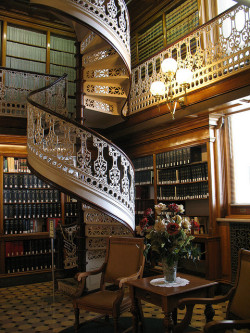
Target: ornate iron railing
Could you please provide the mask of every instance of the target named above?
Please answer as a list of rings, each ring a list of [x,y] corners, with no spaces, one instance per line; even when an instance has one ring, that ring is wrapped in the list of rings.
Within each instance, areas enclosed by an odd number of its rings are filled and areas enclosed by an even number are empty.
[[[100,32],[101,35],[105,35],[110,42],[114,45],[126,62],[130,69],[130,26],[128,9],[124,0],[66,0],[68,1],[56,0],[51,1],[45,0],[31,0],[31,2],[45,5],[59,9],[75,17],[84,22],[96,30]]]
[[[48,179],[84,200],[94,207],[98,207],[109,215],[124,223],[133,230],[134,228],[134,171],[132,163],[126,155],[117,147],[109,141],[94,131],[75,122],[65,117],[65,94],[66,90],[65,85],[65,77],[62,77],[53,84],[29,94],[28,99],[28,128],[27,139],[28,159],[29,165],[39,173]]]
[[[248,6],[239,5],[224,13],[195,30],[188,35],[169,46],[168,48],[132,70],[132,82],[130,100],[130,114],[135,113],[157,104],[157,102],[150,92],[150,87],[152,82],[158,80],[164,82],[164,76],[160,68],[161,62],[168,57],[176,58],[179,67],[185,67],[193,69],[193,78],[189,88],[187,88],[187,93],[204,87],[215,82],[226,78],[249,68],[250,62],[250,32],[249,28],[250,24],[249,17],[250,10]],[[172,86],[175,98],[184,95],[183,88],[174,80]],[[161,103],[166,101],[166,98],[162,98]]]
[[[53,82],[58,77],[53,75],[48,75],[40,74],[32,72],[26,72],[19,70],[0,67],[0,116],[6,116],[26,118],[27,116],[27,96],[30,92],[34,90],[45,86]]]

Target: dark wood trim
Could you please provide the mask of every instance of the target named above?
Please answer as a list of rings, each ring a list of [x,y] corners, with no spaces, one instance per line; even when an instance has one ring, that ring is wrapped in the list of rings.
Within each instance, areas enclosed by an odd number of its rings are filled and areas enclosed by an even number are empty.
[[[3,20],[2,35],[2,48],[1,57],[2,61],[1,65],[4,66],[6,66],[6,57],[7,41],[7,21],[5,20]]]
[[[48,29],[53,33],[75,38],[75,34],[72,28],[69,27],[69,26],[57,23],[53,23],[48,21],[36,19],[28,15],[24,15],[19,13],[17,14],[13,12],[5,10],[0,10],[0,20],[4,20],[11,24],[20,25],[33,29],[47,31]]]

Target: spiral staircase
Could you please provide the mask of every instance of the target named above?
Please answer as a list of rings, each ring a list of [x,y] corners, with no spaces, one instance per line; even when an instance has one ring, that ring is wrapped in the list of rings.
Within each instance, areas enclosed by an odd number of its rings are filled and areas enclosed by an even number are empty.
[[[130,86],[130,73],[129,22],[128,14],[124,0],[91,0],[87,1],[73,0],[32,0],[29,2],[44,6],[58,16],[75,29],[77,38],[81,43],[80,49],[82,56],[84,115],[86,119],[84,126],[72,120],[67,117],[67,82],[66,77],[62,77],[50,85],[32,92],[28,97],[27,134],[28,161],[31,168],[40,175],[46,178],[65,191],[74,195],[81,200],[113,217],[128,227],[132,231],[134,227],[134,170],[131,161],[121,150],[109,141],[90,128],[103,128],[122,121],[125,113]]]

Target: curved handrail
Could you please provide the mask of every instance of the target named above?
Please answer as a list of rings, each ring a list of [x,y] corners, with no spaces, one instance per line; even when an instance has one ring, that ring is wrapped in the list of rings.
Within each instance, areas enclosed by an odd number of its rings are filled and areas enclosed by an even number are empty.
[[[55,0],[51,1],[45,0],[31,0],[32,3],[49,6],[65,13],[84,23],[107,38],[110,44],[112,44],[119,53],[126,63],[129,69],[131,68],[130,55],[130,25],[128,9],[124,0],[68,0],[64,1],[60,0]]]
[[[39,173],[43,175],[55,182],[61,187],[74,193],[78,196],[83,198],[91,204],[104,209],[107,213],[128,226],[132,230],[134,230],[134,169],[132,163],[122,150],[105,138],[93,130],[86,127],[66,117],[66,101],[65,97],[66,93],[66,74],[53,83],[30,93],[27,98],[28,102],[28,129],[27,138],[28,160],[29,164]]]

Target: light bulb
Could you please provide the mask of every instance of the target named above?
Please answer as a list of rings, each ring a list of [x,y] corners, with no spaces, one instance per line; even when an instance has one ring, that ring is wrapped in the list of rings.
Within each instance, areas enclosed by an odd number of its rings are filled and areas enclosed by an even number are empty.
[[[175,59],[171,58],[166,58],[166,60],[165,58],[161,64],[161,68],[163,73],[175,73],[177,69],[177,63]]]
[[[150,91],[153,96],[163,96],[165,93],[165,84],[161,81],[156,81],[151,84]]]
[[[187,84],[191,83],[192,79],[192,76],[193,74],[191,70],[187,68],[180,68],[176,73],[176,80],[180,85],[183,84]]]

